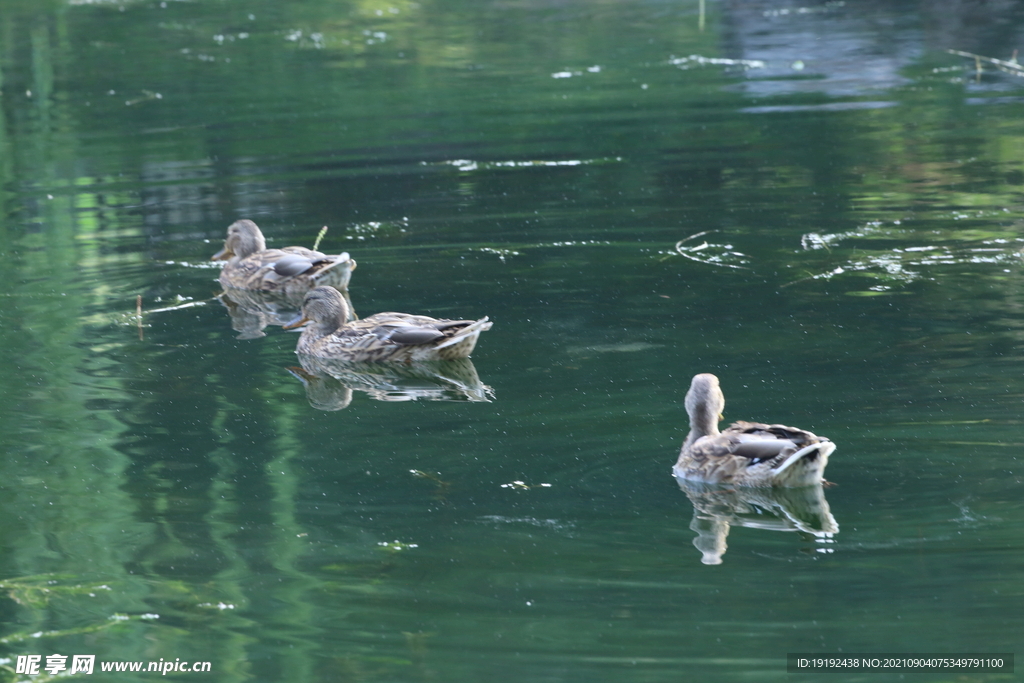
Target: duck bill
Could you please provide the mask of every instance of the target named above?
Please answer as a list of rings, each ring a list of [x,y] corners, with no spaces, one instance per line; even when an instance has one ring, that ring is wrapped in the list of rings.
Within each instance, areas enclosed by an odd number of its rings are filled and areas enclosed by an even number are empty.
[[[218,261],[226,261],[234,256],[233,252],[227,247],[225,245],[225,248],[215,254],[211,258],[211,260]]]
[[[302,326],[311,321],[305,316],[300,314],[300,315],[287,323],[282,328],[288,330],[297,328]]]

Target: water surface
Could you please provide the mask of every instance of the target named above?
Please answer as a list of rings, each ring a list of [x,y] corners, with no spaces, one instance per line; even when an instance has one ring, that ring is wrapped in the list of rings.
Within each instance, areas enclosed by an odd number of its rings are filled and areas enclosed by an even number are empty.
[[[0,14],[0,212],[3,457],[0,655],[96,654],[98,661],[209,660],[212,680],[409,681],[675,681],[693,672],[717,681],[786,679],[786,652],[1015,652],[1023,631],[1020,397],[1024,396],[1023,80],[946,53],[947,47],[1009,60],[1024,26],[1018,6],[1008,3],[983,16],[904,3],[710,3],[703,32],[695,3],[346,3],[310,2],[9,3]],[[242,338],[219,300],[213,255],[229,223],[244,216],[261,224],[272,246],[312,245],[321,226],[330,226],[320,248],[357,258],[350,294],[360,314],[389,310],[494,320],[466,368],[441,380],[415,376],[302,382],[293,334],[270,326],[263,337]],[[806,503],[780,498],[705,501],[684,491],[669,475],[687,426],[681,399],[694,373],[716,372],[727,396],[726,417],[798,424],[836,441],[824,495],[835,530],[787,525]],[[97,679],[150,680],[156,673],[96,673]],[[915,674],[920,680],[951,681],[958,674]],[[868,674],[830,674],[829,681],[861,680]]]

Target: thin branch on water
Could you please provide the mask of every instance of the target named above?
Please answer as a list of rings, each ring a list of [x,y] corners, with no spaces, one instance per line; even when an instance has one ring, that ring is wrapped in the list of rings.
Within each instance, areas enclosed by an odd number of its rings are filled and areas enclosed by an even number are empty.
[[[842,267],[838,267],[830,271],[816,274],[794,280],[780,285],[780,289],[803,282],[824,278],[829,278],[835,275],[844,273],[846,271]]]
[[[141,294],[136,297],[136,318],[139,340],[142,341],[144,336],[142,321],[142,296]]]
[[[312,248],[313,251],[316,251],[322,239],[325,235],[328,229],[328,226],[323,226],[318,235],[316,239]]]
[[[971,58],[975,60],[976,70],[980,77],[981,67],[981,62],[986,62],[1005,72],[1018,76],[1024,77],[1024,65],[1019,64],[1016,60],[1016,52],[1011,60],[1001,60],[963,51],[948,49],[947,52],[951,54]]]
[[[172,311],[204,305],[218,298],[219,297],[213,297],[207,300],[187,302],[179,305],[157,309],[154,309],[147,312],[148,314]]]

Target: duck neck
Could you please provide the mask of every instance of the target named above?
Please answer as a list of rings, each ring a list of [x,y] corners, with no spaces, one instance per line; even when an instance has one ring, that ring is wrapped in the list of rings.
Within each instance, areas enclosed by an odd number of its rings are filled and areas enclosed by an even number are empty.
[[[323,319],[310,324],[304,332],[310,333],[310,336],[316,339],[322,338],[332,334],[341,326],[342,321],[340,317],[332,319]]]
[[[690,446],[699,439],[705,436],[715,436],[719,434],[718,423],[719,415],[712,410],[706,405],[698,405],[690,416],[690,430],[687,436],[684,444],[684,448]]]
[[[312,321],[304,327],[301,333],[296,349],[297,353],[312,353],[318,341],[333,333],[339,326],[335,323],[324,320]]]

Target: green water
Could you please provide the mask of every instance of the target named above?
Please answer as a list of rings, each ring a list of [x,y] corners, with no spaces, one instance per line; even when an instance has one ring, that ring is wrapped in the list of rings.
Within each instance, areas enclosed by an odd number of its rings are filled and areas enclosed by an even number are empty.
[[[703,32],[695,2],[150,2],[0,3],[0,425],[0,656],[13,671],[20,655],[96,654],[95,680],[154,680],[156,673],[101,673],[98,661],[210,661],[211,673],[168,673],[169,679],[232,681],[628,681],[900,680],[898,673],[786,674],[787,652],[1019,652],[1024,630],[1024,426],[1024,80],[946,53],[947,47],[1009,59],[1024,29],[1024,13],[1011,2],[984,13],[906,3],[709,3]],[[260,223],[272,246],[310,245],[328,224],[321,248],[357,258],[350,294],[360,314],[389,310],[495,321],[454,383],[414,377],[302,383],[292,334],[272,326],[252,339],[232,328],[209,257],[220,248],[226,225],[243,216]],[[716,372],[727,398],[725,417],[797,424],[836,441],[823,498],[837,531],[786,522],[809,515],[801,498],[689,497],[669,474],[686,430],[682,398],[693,373]],[[1013,674],[951,672],[907,675],[921,681],[1012,680]],[[141,331],[134,316],[137,294],[146,310]]]

